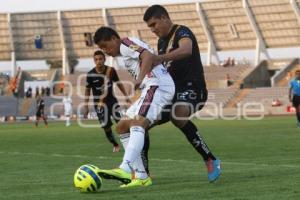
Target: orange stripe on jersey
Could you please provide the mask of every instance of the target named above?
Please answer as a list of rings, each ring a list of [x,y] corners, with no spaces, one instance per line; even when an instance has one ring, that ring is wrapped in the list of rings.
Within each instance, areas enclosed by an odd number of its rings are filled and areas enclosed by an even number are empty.
[[[138,45],[128,38],[125,38],[121,40],[122,44],[123,44],[131,49],[140,53],[140,54],[146,49]]]

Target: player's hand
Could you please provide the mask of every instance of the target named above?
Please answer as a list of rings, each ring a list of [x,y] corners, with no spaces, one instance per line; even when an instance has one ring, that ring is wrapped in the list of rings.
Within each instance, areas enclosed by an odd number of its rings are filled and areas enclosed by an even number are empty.
[[[163,61],[163,60],[162,56],[158,55],[155,55],[154,57],[153,66],[157,66],[157,65],[162,63]]]
[[[127,109],[131,106],[132,102],[128,97],[127,99],[126,97],[125,102],[124,108]]]
[[[142,81],[138,80],[137,80],[135,84],[134,89],[136,90],[140,89],[140,88]]]
[[[129,105],[133,104],[132,103],[132,101],[128,98],[126,98],[126,103]]]

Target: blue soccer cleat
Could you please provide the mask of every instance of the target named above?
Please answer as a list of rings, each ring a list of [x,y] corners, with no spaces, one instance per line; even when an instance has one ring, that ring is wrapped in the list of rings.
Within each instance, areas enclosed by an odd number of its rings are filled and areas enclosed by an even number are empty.
[[[206,164],[208,172],[208,180],[211,182],[213,182],[217,180],[221,174],[221,161],[218,159],[215,160],[209,159],[206,162]]]

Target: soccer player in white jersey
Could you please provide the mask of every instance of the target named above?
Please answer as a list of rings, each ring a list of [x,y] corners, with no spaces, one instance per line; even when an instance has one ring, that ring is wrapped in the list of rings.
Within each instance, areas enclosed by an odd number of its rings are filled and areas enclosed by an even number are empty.
[[[153,67],[153,59],[154,55],[152,50],[149,45],[136,38],[127,38],[121,39],[116,31],[108,27],[101,27],[95,32],[94,41],[106,54],[115,57],[120,68],[127,69],[130,74],[136,79],[135,89],[141,89],[141,96],[129,108],[126,112],[126,114],[119,122],[117,126],[117,131],[121,127],[129,127],[127,133],[120,133],[120,139],[125,151],[122,163],[117,169],[109,170],[102,170],[98,173],[101,177],[109,179],[116,179],[124,183],[121,187],[147,186],[152,184],[152,181],[145,171],[141,156],[141,151],[144,144],[145,130],[154,123],[157,119],[164,107],[172,102],[175,90],[175,88],[173,80],[163,65],[160,64]]]
[[[67,94],[66,93],[63,99],[64,108],[64,112],[66,123],[66,125],[67,127],[71,125],[70,119],[72,115],[72,98]]]

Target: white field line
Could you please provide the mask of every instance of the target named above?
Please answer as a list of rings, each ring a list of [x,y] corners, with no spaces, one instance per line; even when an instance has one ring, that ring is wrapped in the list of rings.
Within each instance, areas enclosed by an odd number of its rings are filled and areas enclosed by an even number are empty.
[[[94,158],[104,160],[111,160],[111,157],[99,156],[76,155],[58,154],[49,154],[33,152],[6,152],[0,151],[0,154],[9,155],[22,155],[37,156],[56,157],[78,158]],[[264,167],[268,167],[273,166],[289,168],[300,168],[300,165],[277,164],[258,163],[244,162],[238,162],[222,161],[222,164],[229,165],[249,166]],[[162,159],[154,158],[149,160],[151,161],[166,162],[170,162],[192,164],[197,164],[197,165],[202,162],[198,161],[178,160],[172,159]]]

